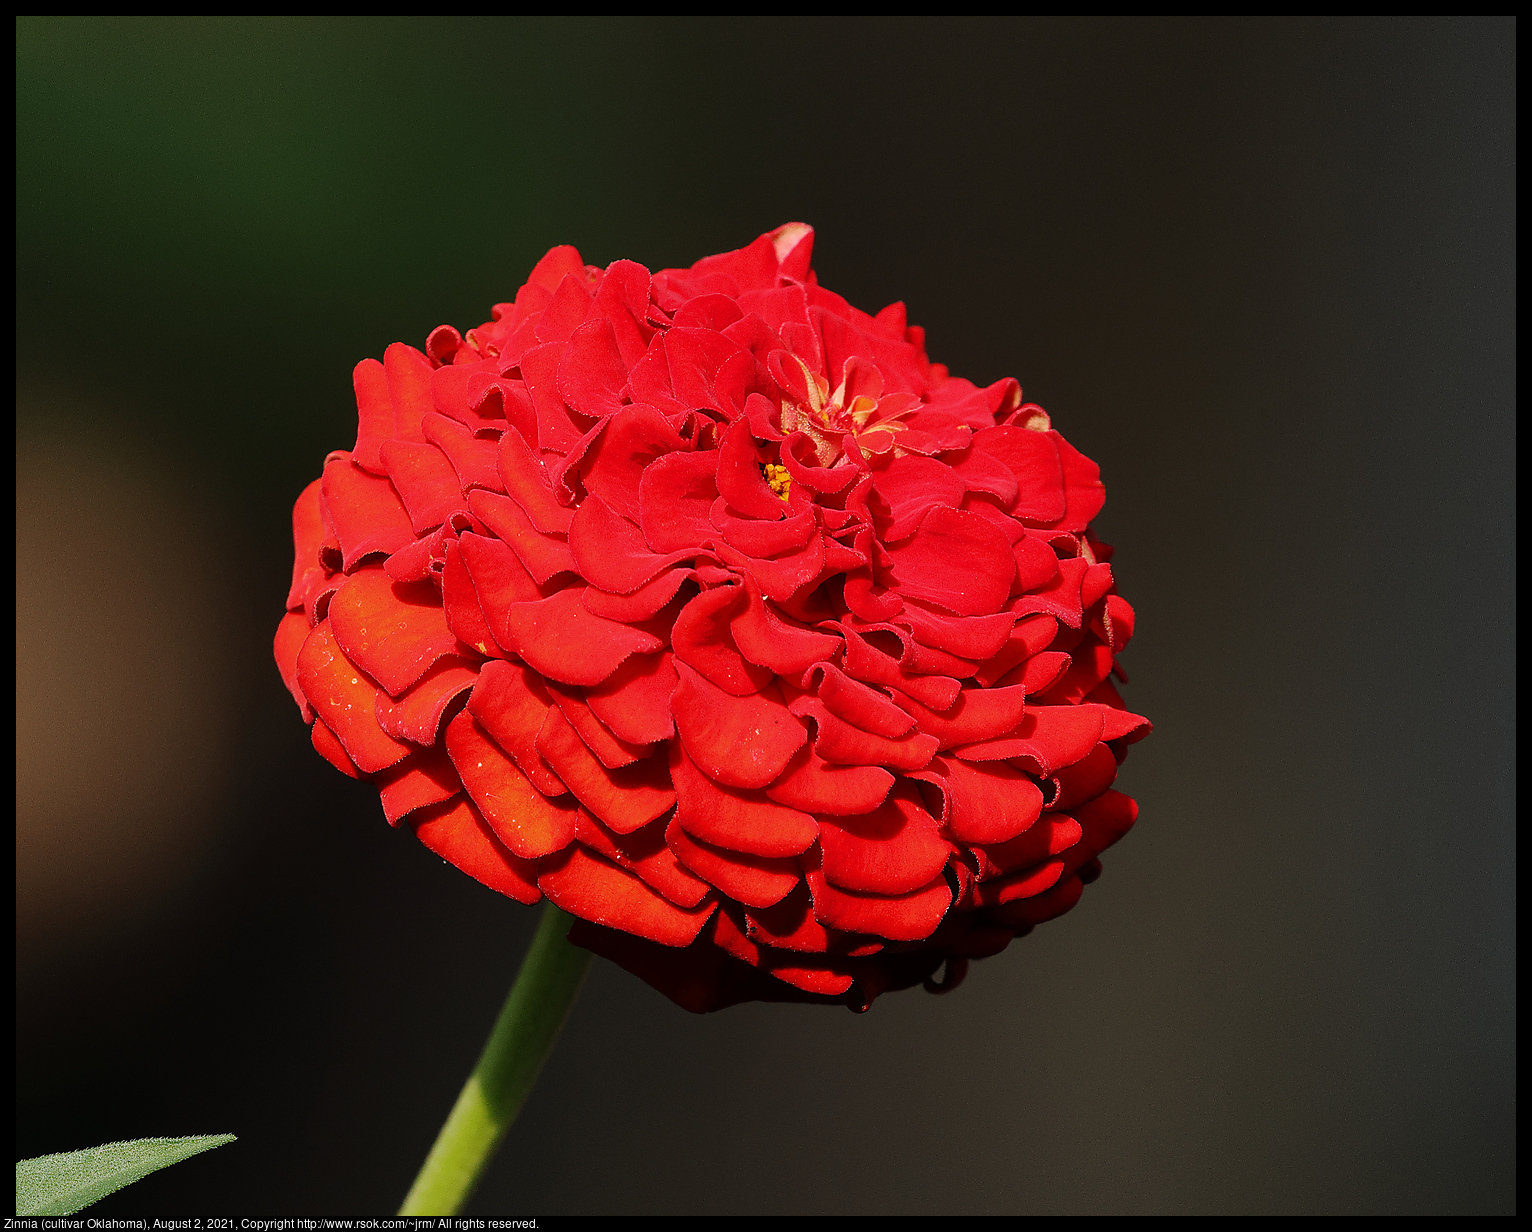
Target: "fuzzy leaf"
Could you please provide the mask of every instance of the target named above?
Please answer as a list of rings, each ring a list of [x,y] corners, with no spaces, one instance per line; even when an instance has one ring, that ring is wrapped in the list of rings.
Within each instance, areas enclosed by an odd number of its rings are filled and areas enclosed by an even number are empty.
[[[73,1213],[151,1173],[202,1152],[235,1140],[235,1134],[223,1134],[173,1138],[152,1138],[110,1143],[88,1149],[48,1155],[16,1163],[16,1212],[20,1215],[52,1215]]]

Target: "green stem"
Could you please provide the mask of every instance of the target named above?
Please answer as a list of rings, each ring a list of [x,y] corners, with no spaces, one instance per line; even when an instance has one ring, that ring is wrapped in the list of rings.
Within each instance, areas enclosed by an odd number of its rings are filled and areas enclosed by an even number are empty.
[[[547,902],[535,936],[482,1052],[401,1207],[400,1215],[453,1215],[460,1210],[526,1098],[563,1025],[593,956],[564,939],[574,919]]]

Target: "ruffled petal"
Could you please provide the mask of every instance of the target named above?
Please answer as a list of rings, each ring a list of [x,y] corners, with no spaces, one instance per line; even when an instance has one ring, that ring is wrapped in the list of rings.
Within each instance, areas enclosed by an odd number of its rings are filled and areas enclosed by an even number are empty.
[[[818,698],[804,697],[795,700],[788,709],[796,716],[813,719],[818,730],[814,742],[814,751],[827,762],[843,765],[883,765],[908,772],[925,766],[938,749],[936,737],[914,731],[896,740],[872,734],[852,725],[835,715]]]
[[[614,832],[581,809],[577,815],[576,838],[582,845],[635,874],[673,903],[682,908],[696,907],[711,890],[710,884],[687,870],[677,859],[666,843],[666,827],[660,821],[625,835]]]
[[[927,600],[961,616],[986,615],[998,611],[1010,595],[1014,566],[1008,540],[991,522],[974,513],[940,507],[930,510],[909,542],[888,549],[888,570],[899,591],[913,598]]]
[[[763,788],[779,777],[794,754],[808,742],[807,732],[788,710],[777,687],[767,684],[761,691],[746,697],[734,697],[713,685],[688,665],[678,661],[679,684],[671,701],[679,736],[692,762],[714,780],[729,787]]]
[[[327,618],[312,630],[300,650],[297,661],[298,685],[330,732],[338,739],[351,760],[362,773],[372,774],[396,764],[412,751],[412,746],[383,732],[375,713],[377,690],[370,679],[346,657]]]
[[[467,792],[500,841],[519,858],[533,860],[563,849],[574,840],[576,805],[566,799],[551,800],[542,794],[469,712],[464,712],[448,724],[444,739],[446,748]]]
[[[896,895],[883,895],[842,890],[829,882],[815,859],[804,871],[812,896],[815,916],[823,925],[846,932],[868,933],[895,941],[917,941],[928,937],[936,930],[952,901],[952,892],[944,877],[938,875],[928,884],[910,892]]]
[[[490,888],[528,905],[538,902],[543,896],[536,883],[536,865],[516,857],[500,843],[488,825],[469,801],[460,796],[446,803],[420,810],[411,819],[416,836],[431,851]]]
[[[1042,815],[1043,792],[1031,778],[1004,762],[968,763],[955,758],[937,757],[928,769],[911,773],[909,777],[934,785],[942,793],[942,825],[956,842],[976,844],[1004,843],[1027,830]]]
[[[861,815],[826,817],[821,820],[819,837],[823,874],[830,883],[840,889],[896,896],[922,889],[939,876],[954,848],[940,835],[937,821],[910,797],[906,787],[895,792],[877,809]]]
[[[882,804],[895,780],[895,776],[881,766],[859,765],[838,765],[825,761],[810,746],[799,749],[778,779],[764,790],[767,798],[777,803],[808,813],[833,815],[869,813]]]
[[[372,475],[352,464],[347,455],[338,453],[327,461],[321,483],[321,499],[324,513],[335,530],[342,552],[342,566],[348,571],[364,558],[377,553],[390,554],[414,540],[415,532],[407,511],[387,478]]]
[[[594,615],[581,603],[582,589],[574,588],[559,592],[546,600],[511,604],[505,614],[506,645],[547,678],[577,685],[597,685],[610,677],[619,665],[632,654],[651,654],[663,648],[663,642],[653,634]]]
[[[801,881],[801,874],[795,858],[768,857],[748,854],[713,845],[692,836],[673,817],[666,831],[666,841],[677,861],[735,901],[754,907],[769,907],[784,898]]]
[[[403,584],[395,582],[379,567],[362,569],[351,576],[330,602],[329,617],[334,636],[348,657],[395,698],[422,677],[439,659],[465,650],[448,627],[439,594],[430,583]]]
[[[616,769],[608,769],[593,755],[560,710],[550,709],[536,738],[536,748],[579,802],[619,834],[631,833],[668,811],[676,802],[663,754],[657,754]]]
[[[462,792],[462,785],[445,750],[439,746],[420,750],[378,776],[380,797],[386,819],[393,825],[420,809],[447,801]]]
[[[538,878],[538,887],[560,908],[587,921],[633,934],[674,948],[690,945],[717,905],[708,899],[690,909],[677,906],[649,887],[642,879],[576,844],[564,857],[551,865]]]
[[[542,680],[522,664],[491,662],[483,666],[467,703],[467,710],[502,749],[512,757],[523,772],[543,795],[556,796],[568,790],[537,749],[536,739],[553,703]]]
[[[812,815],[768,801],[763,793],[723,787],[694,766],[678,741],[669,745],[671,778],[677,795],[677,822],[692,836],[725,849],[746,854],[773,857],[794,856],[808,849],[817,837],[818,827]]]

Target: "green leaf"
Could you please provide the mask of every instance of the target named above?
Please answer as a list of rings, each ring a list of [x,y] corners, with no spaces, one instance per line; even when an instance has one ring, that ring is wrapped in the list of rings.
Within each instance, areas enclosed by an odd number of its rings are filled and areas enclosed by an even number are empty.
[[[73,1213],[151,1173],[202,1152],[235,1140],[233,1133],[175,1138],[151,1138],[111,1143],[83,1150],[49,1155],[16,1162],[16,1213],[20,1215],[49,1215]]]

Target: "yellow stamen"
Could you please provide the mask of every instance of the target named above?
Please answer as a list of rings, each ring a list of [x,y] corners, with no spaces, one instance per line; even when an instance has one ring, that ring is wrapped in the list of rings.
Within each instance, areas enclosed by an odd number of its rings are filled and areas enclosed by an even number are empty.
[[[791,486],[791,477],[785,466],[778,464],[765,464],[764,469],[764,476],[768,485],[779,498],[784,501],[788,500]]]

